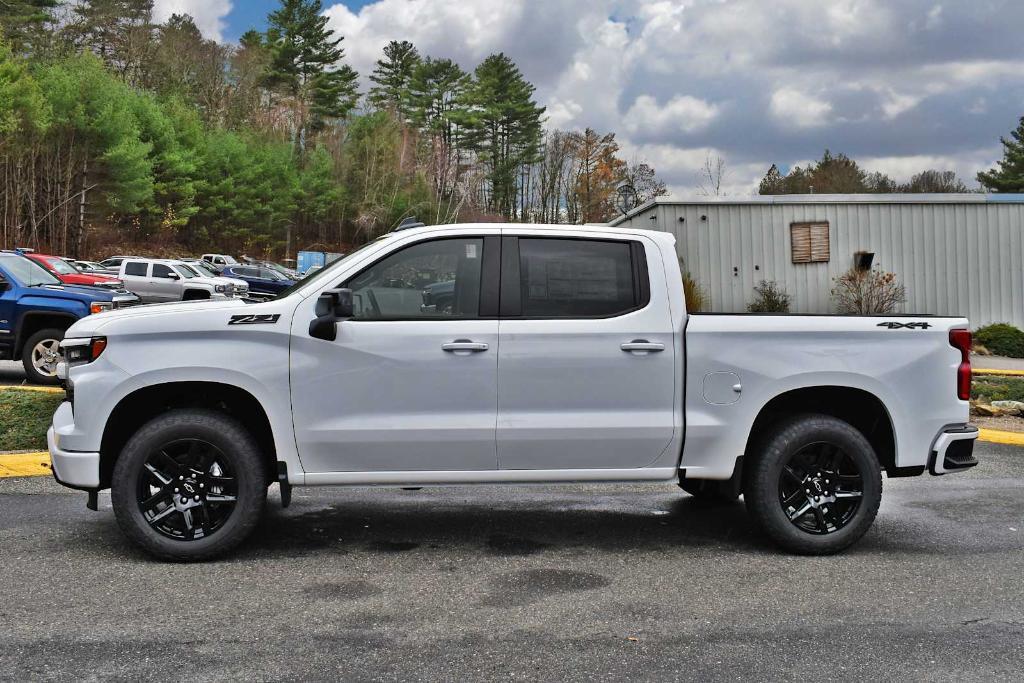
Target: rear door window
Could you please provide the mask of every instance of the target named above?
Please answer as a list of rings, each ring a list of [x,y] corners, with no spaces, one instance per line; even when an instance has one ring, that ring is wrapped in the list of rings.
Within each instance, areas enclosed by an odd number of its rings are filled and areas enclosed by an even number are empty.
[[[148,264],[144,262],[128,262],[125,267],[125,276],[138,276],[145,277],[147,274]]]
[[[588,318],[616,316],[639,308],[642,303],[631,243],[625,241],[520,237],[518,241],[519,255],[521,313],[522,317],[545,318]]]

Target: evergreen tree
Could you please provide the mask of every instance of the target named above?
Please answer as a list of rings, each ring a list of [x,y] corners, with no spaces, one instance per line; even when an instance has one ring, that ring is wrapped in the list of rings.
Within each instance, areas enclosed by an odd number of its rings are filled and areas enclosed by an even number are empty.
[[[760,182],[758,193],[761,195],[773,195],[782,193],[783,178],[776,164],[773,163]]]
[[[544,108],[537,105],[533,98],[535,87],[524,79],[515,63],[503,53],[488,56],[474,71],[474,80],[464,96],[466,110],[458,113],[458,120],[466,130],[466,147],[475,152],[486,168],[490,192],[489,207],[507,218],[513,217],[515,210],[519,171],[523,165],[535,162],[539,158]]]
[[[301,157],[308,131],[321,128],[327,120],[344,118],[355,105],[357,98],[356,85],[357,75],[349,66],[336,67],[345,54],[340,45],[344,37],[333,38],[334,32],[327,28],[327,17],[323,16],[321,0],[282,0],[280,8],[269,15],[267,37],[271,53],[266,80],[267,84],[282,91],[290,98],[295,117],[294,130],[296,147]]]
[[[80,49],[91,51],[123,79],[131,84],[141,84],[145,79],[145,72],[150,62],[155,44],[153,40],[155,29],[152,19],[153,0],[83,0],[73,6],[74,22],[67,29]]]
[[[1011,139],[1001,138],[1001,142],[1004,148],[1004,158],[997,163],[997,167],[977,174],[977,180],[986,188],[997,193],[1024,192],[1024,117],[1021,117],[1018,127],[1011,134]]]
[[[25,54],[31,51],[31,46],[38,41],[43,34],[46,26],[54,21],[54,10],[61,4],[60,0],[0,0],[0,40],[5,40],[15,54]]]
[[[377,60],[375,68],[369,79],[375,84],[368,93],[368,100],[376,109],[393,109],[401,120],[405,119],[409,96],[409,90],[414,71],[420,61],[419,53],[412,43],[406,40],[400,41],[391,40],[383,49],[384,58]]]

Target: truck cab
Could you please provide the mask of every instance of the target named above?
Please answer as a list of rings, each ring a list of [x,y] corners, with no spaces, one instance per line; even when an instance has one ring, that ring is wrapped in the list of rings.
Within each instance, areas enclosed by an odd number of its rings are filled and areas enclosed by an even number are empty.
[[[127,292],[119,292],[108,288],[68,285],[63,283],[47,269],[19,252],[0,252],[0,358],[21,360],[29,381],[40,384],[54,384],[58,382],[59,343],[67,329],[78,320],[88,316],[118,309],[138,303],[138,298]]]

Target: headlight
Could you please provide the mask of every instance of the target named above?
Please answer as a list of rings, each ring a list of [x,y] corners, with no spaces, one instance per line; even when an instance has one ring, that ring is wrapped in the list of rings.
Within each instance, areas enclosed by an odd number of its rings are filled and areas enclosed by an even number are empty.
[[[219,285],[215,285],[215,291],[219,293],[222,293],[227,291],[227,286],[218,284]]]
[[[63,355],[68,367],[89,363],[97,359],[103,352],[107,345],[106,337],[95,337],[93,338],[76,338],[64,340],[61,344]]]
[[[113,302],[92,302],[90,305],[90,313],[95,314],[100,313],[104,311],[108,311],[113,309]]]

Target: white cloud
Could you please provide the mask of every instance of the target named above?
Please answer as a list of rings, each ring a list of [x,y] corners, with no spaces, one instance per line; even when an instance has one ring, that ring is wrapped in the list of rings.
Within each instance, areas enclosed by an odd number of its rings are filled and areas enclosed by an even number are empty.
[[[782,87],[772,93],[770,103],[771,113],[783,126],[812,127],[824,125],[829,115],[832,111],[832,105],[826,101],[792,87]]]
[[[204,37],[221,42],[223,38],[223,32],[226,27],[225,17],[230,13],[233,5],[232,0],[155,0],[153,8],[154,21],[164,22],[174,14],[187,14],[191,16],[202,33]]]
[[[663,132],[677,130],[687,132],[693,132],[704,128],[713,121],[718,114],[718,106],[688,95],[677,95],[667,102],[664,106],[660,106],[654,97],[647,95],[640,95],[625,115],[625,129],[633,134],[640,131],[653,132]]]

